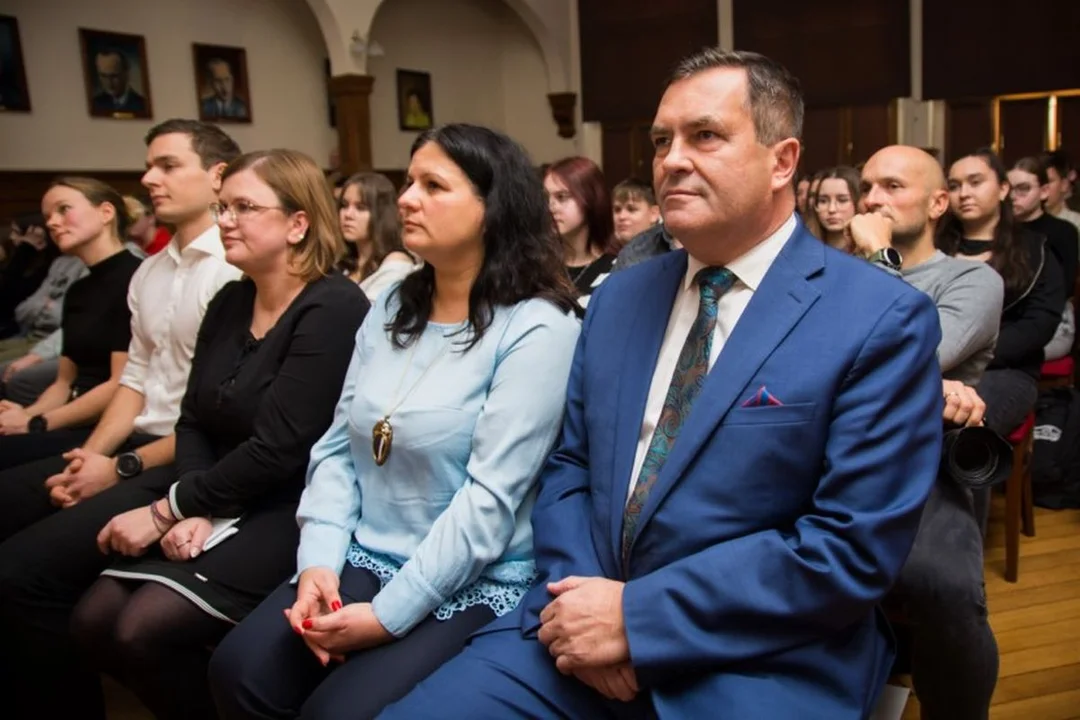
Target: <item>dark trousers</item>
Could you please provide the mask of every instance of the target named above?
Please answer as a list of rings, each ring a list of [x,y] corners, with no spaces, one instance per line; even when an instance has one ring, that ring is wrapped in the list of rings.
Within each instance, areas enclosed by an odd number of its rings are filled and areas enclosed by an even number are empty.
[[[69,509],[57,511],[49,506],[46,516],[0,543],[0,668],[0,697],[5,697],[4,717],[20,720],[24,718],[78,718],[82,720],[105,720],[99,677],[82,659],[69,633],[71,610],[112,559],[99,551],[95,540],[102,527],[117,514],[146,505],[164,496],[175,477],[172,465],[151,469]],[[0,514],[13,511],[5,499],[12,477],[0,481]],[[45,476],[15,478],[26,487],[44,482]],[[24,491],[22,502],[34,494]],[[39,495],[36,507],[43,509]]]
[[[223,640],[210,660],[210,685],[222,720],[301,717],[307,720],[361,720],[375,717],[386,705],[406,695],[414,686],[462,650],[470,634],[495,618],[488,606],[479,605],[457,613],[444,622],[429,616],[403,638],[380,647],[349,654],[344,664],[332,663],[324,669],[281,613],[295,602],[296,588],[287,584],[279,588]],[[340,593],[343,603],[370,602],[380,588],[379,580],[368,571],[347,565],[342,573]]]
[[[983,569],[983,539],[975,517],[969,490],[941,477],[932,490],[922,515],[914,546],[892,592],[894,599],[902,601],[912,625],[899,627],[897,632],[912,632],[912,678],[925,720],[986,720],[998,673],[999,657],[995,637],[988,622]]]
[[[420,684],[403,699],[391,705],[379,716],[379,720],[505,720],[543,718],[566,718],[576,720],[654,720],[657,716],[648,689],[643,689],[633,701],[626,703],[608,700],[572,676],[561,675],[548,651],[535,637],[523,637],[519,627],[498,621],[474,636],[465,650]],[[727,718],[722,698],[717,698],[716,712],[709,718]]]
[[[78,442],[51,456],[0,471],[0,543],[34,523],[60,511],[50,502],[49,493],[44,484],[48,478],[64,471],[68,464],[60,454],[86,441],[84,436]],[[120,452],[130,451],[159,439],[156,435],[134,434],[120,448]]]
[[[70,450],[81,446],[92,433],[93,426],[76,428],[67,428],[36,434],[28,434],[5,436],[0,436],[0,471],[6,471],[39,460],[57,457]]]
[[[1026,373],[1012,369],[995,369],[986,371],[979,383],[976,390],[987,406],[985,417],[985,425],[1006,438],[1022,424],[1026,416],[1033,411],[1038,397],[1038,385],[1036,380]],[[975,517],[985,538],[990,508],[990,489],[985,489],[974,492]]]

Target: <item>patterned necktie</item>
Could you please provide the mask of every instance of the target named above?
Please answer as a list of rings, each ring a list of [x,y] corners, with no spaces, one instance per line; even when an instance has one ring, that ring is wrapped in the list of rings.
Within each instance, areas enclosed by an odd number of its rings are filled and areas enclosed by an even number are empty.
[[[689,414],[694,401],[703,386],[708,372],[712,338],[717,320],[719,298],[732,287],[736,278],[729,269],[714,267],[705,267],[696,274],[695,281],[699,286],[700,302],[697,315],[683,346],[667,392],[662,410],[634,487],[625,508],[622,537],[622,553],[624,565],[627,561],[631,542],[634,538],[640,513],[667,457],[675,442],[682,424]]]

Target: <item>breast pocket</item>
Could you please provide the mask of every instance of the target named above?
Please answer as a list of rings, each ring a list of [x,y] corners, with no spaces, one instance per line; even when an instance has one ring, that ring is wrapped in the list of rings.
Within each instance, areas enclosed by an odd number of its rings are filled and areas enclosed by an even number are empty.
[[[725,419],[723,425],[728,426],[797,424],[808,422],[814,418],[818,407],[818,403],[796,403],[783,405],[766,405],[758,407],[739,407],[732,410]]]

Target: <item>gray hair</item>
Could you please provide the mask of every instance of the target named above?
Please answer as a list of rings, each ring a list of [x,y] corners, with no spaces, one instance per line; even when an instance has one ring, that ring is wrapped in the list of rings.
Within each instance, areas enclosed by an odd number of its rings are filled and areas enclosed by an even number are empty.
[[[685,58],[677,65],[668,82],[668,86],[706,71],[719,68],[740,68],[746,71],[748,82],[748,100],[757,139],[763,144],[771,145],[788,138],[801,139],[804,114],[804,104],[800,83],[782,64],[764,55],[747,51],[726,51],[709,46]]]

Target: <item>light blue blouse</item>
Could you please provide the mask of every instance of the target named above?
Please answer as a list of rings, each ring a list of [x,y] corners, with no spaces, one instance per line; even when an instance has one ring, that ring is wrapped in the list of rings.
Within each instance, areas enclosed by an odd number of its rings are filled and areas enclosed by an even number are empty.
[[[391,634],[401,637],[433,611],[442,619],[465,607],[485,603],[499,616],[515,607],[535,576],[530,519],[537,478],[560,431],[570,364],[581,326],[575,317],[540,299],[497,309],[481,342],[462,353],[463,326],[430,323],[414,347],[395,349],[384,327],[397,308],[396,293],[384,293],[371,309],[357,334],[355,349],[331,427],[312,449],[306,487],[299,505],[300,538],[298,572],[320,565],[341,572],[345,562],[372,570],[384,584],[372,602],[374,614]],[[392,450],[385,465],[377,467],[372,456],[372,428],[400,401],[389,417],[393,430]]]

